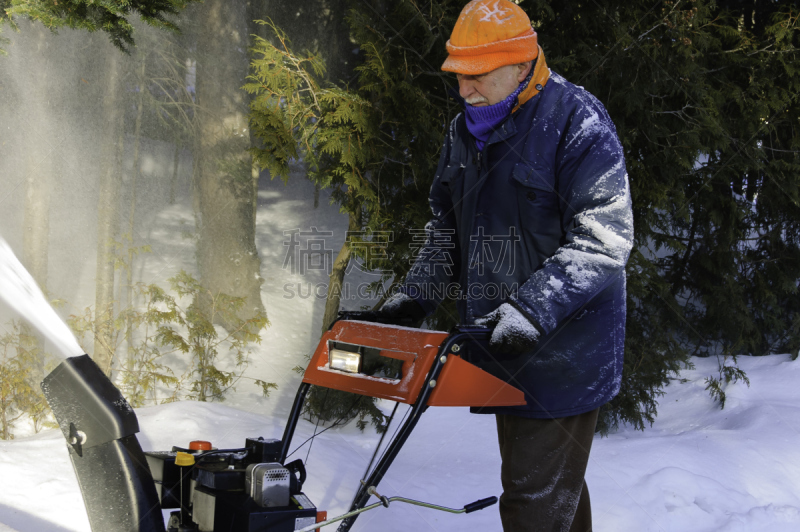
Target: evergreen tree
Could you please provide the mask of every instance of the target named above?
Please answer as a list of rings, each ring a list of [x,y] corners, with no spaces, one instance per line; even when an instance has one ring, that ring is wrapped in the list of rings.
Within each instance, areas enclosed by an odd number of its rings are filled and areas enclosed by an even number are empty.
[[[798,3],[688,0],[663,2],[602,0],[582,4],[536,0],[519,2],[530,15],[551,68],[596,95],[607,107],[624,146],[634,202],[636,246],[628,266],[628,319],[624,379],[621,394],[604,409],[599,428],[604,431],[624,420],[640,428],[653,421],[661,390],[693,356],[721,356],[720,377],[710,376],[710,390],[724,390],[724,382],[744,377],[733,365],[736,355],[792,351],[800,349],[800,302],[797,281],[800,276],[800,172],[798,34]],[[460,110],[447,96],[447,87],[456,85],[454,77],[438,70],[447,53],[444,45],[463,4],[444,0],[430,2],[423,10],[411,0],[358,4],[347,14],[352,37],[360,51],[356,78],[345,84],[325,84],[320,57],[295,55],[285,36],[276,47],[261,39],[256,43],[252,77],[247,89],[254,94],[251,116],[253,132],[264,142],[254,153],[258,163],[285,177],[289,159],[303,157],[313,180],[330,189],[343,210],[358,217],[367,243],[384,231],[394,234],[383,259],[371,260],[369,245],[352,246],[353,254],[384,273],[384,279],[402,280],[409,266],[416,233],[428,219],[427,197],[447,123]],[[454,315],[446,305],[436,318],[436,327],[445,327]]]
[[[730,365],[739,354],[797,353],[800,342],[800,322],[797,280],[800,276],[800,250],[797,237],[800,226],[800,160],[798,44],[798,2],[710,2],[701,0],[669,1],[662,4],[604,1],[578,5],[534,0],[523,3],[533,19],[552,68],[599,97],[607,107],[625,148],[634,204],[636,247],[629,262],[628,326],[624,391],[605,409],[605,428],[625,419],[640,427],[655,416],[658,394],[673,373],[693,355],[722,357],[721,374],[710,381],[728,381],[740,375]]]
[[[64,0],[58,1],[36,0],[0,0],[0,24],[6,22],[15,27],[15,18],[25,17],[40,22],[46,27],[53,30],[63,27],[87,30],[91,32],[99,30],[106,32],[114,45],[122,50],[127,51],[134,43],[132,22],[128,19],[133,15],[137,15],[150,25],[172,30],[178,29],[167,17],[175,15],[188,4],[197,0],[113,0],[98,2],[90,0]]]

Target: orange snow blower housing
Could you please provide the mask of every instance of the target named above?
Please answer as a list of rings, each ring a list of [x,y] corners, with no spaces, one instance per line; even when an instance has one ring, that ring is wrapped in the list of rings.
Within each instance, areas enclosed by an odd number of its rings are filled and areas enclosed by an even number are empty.
[[[447,333],[357,321],[338,321],[323,336],[304,374],[303,382],[328,388],[409,404],[416,404],[430,371],[438,357],[443,367],[437,378],[428,384],[432,389],[426,406],[474,406],[479,407],[525,405],[524,393],[461,358],[462,345],[454,342],[449,351],[441,352],[440,347],[451,336]],[[336,369],[331,359],[331,351],[339,351],[353,355],[392,360],[398,371],[392,375],[369,375],[360,370],[356,361],[351,368]],[[348,347],[362,352],[345,351]],[[337,349],[338,345],[346,349]]]

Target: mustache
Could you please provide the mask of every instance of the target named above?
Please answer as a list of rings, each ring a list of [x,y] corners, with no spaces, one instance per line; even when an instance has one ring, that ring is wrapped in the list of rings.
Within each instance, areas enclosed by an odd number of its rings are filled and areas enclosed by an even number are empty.
[[[486,97],[482,96],[475,96],[465,99],[466,103],[470,105],[473,105],[481,103],[488,103],[488,99]]]

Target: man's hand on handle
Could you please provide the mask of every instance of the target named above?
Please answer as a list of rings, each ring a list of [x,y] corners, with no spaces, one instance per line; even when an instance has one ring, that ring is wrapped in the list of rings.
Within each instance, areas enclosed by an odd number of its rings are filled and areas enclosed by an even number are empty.
[[[503,303],[496,310],[476,320],[474,324],[488,327],[493,329],[489,345],[490,351],[496,357],[502,359],[511,359],[533,350],[540,337],[540,332],[527,317],[509,303]]]

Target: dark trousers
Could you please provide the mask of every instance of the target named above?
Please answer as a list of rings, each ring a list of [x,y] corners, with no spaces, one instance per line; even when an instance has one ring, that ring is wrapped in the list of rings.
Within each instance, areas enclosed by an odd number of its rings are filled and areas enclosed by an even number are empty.
[[[504,532],[592,532],[590,499],[584,477],[599,411],[597,409],[580,415],[554,419],[531,419],[510,415],[497,415],[498,436],[502,461],[501,479],[504,492],[500,499],[500,513]]]

